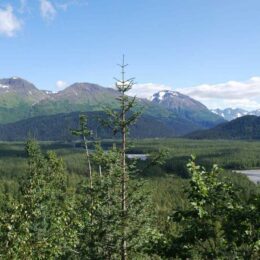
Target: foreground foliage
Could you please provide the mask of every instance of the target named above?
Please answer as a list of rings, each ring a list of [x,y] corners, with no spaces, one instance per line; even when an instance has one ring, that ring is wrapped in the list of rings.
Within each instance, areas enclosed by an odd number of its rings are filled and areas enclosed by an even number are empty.
[[[259,194],[246,201],[241,200],[238,195],[239,191],[232,184],[229,180],[222,180],[219,176],[221,172],[217,165],[214,165],[211,171],[207,171],[202,167],[195,164],[195,159],[193,156],[187,166],[191,175],[190,186],[187,192],[189,204],[188,208],[184,210],[180,210],[176,209],[169,219],[175,228],[175,233],[169,233],[161,239],[161,243],[157,243],[153,249],[160,255],[166,258],[180,258],[185,259],[189,258],[202,259],[256,259],[260,254],[260,198]]]
[[[70,199],[66,190],[66,177],[62,161],[52,152],[48,153],[45,158],[41,153],[39,147],[36,143],[29,141],[26,148],[28,155],[28,174],[20,187],[20,197],[18,201],[9,198],[7,193],[6,201],[3,206],[3,211],[1,217],[0,242],[0,254],[2,258],[15,259],[49,259],[56,258],[64,254],[64,252],[72,250],[76,242],[76,232],[71,228],[73,223],[74,215]]]
[[[116,147],[105,153],[98,144],[91,158],[93,165],[93,187],[89,187],[89,178],[85,178],[74,187],[69,184],[67,175],[61,160],[53,153],[42,154],[38,145],[30,141],[27,145],[28,162],[27,173],[20,185],[19,196],[13,197],[11,192],[2,193],[0,229],[0,255],[2,259],[116,259],[120,258],[120,248],[121,228],[120,213],[121,207],[119,193],[115,190],[120,190],[120,154]],[[221,177],[222,172],[217,166],[213,166],[212,171],[207,171],[192,160],[187,166],[191,176],[190,184],[177,178],[164,177],[165,181],[160,187],[154,184],[161,179],[155,178],[151,183],[142,183],[139,178],[134,178],[129,187],[130,198],[135,206],[129,209],[128,247],[130,259],[160,259],[188,258],[195,259],[255,259],[259,256],[260,228],[260,199],[257,190],[248,197],[243,196],[243,190],[225,178]],[[149,207],[147,199],[147,191],[155,189],[156,194],[152,199],[162,206],[158,209]],[[171,199],[166,193],[162,193],[163,199],[160,203],[158,193],[174,188],[172,199],[176,205],[172,208]],[[186,195],[176,193],[182,186],[186,187]],[[137,172],[132,165],[132,173]],[[100,165],[103,170],[100,176]],[[171,207],[175,212],[170,214]]]

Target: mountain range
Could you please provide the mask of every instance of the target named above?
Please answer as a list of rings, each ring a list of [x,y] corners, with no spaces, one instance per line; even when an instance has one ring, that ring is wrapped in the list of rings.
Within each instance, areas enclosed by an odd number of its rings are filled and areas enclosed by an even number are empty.
[[[216,109],[210,110],[214,113],[220,116],[225,119],[225,120],[230,121],[237,118],[247,115],[251,115],[260,116],[260,109],[251,111],[249,111],[239,108],[228,108],[224,109]]]
[[[18,129],[23,126],[23,128],[32,131],[32,127],[38,128],[37,124],[41,118],[48,126],[57,116],[56,120],[63,118],[61,114],[68,114],[68,118],[75,118],[74,112],[102,112],[106,106],[115,109],[119,108],[117,102],[118,92],[112,88],[106,88],[96,84],[86,83],[75,83],[63,90],[56,93],[48,91],[40,90],[33,84],[26,80],[16,77],[5,79],[0,79],[0,116],[1,132],[0,139],[4,140],[5,132],[11,129]],[[153,123],[161,126],[161,135],[157,130],[149,134],[150,137],[163,136],[179,136],[196,130],[209,128],[225,121],[224,119],[209,110],[201,103],[189,97],[178,92],[165,90],[154,94],[150,100],[146,99],[137,99],[137,107],[144,110],[141,125],[145,128],[144,122],[148,123],[147,117],[150,121],[149,127]],[[144,136],[140,131],[133,136]],[[8,139],[15,139],[9,136]],[[16,133],[17,137],[20,134]]]

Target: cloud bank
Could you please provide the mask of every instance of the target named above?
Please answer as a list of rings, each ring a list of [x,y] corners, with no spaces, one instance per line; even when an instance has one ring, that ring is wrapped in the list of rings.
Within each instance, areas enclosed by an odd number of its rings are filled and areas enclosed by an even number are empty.
[[[145,83],[143,84],[138,84],[134,85],[132,89],[129,91],[129,95],[134,96],[136,96],[140,98],[147,98],[149,99],[155,93],[164,90],[170,90],[173,88],[171,87],[163,84]]]
[[[234,108],[239,107],[246,109],[256,109],[260,108],[260,77],[253,77],[248,80],[243,82],[235,81],[229,81],[224,83],[216,84],[204,84],[197,86],[179,89],[177,90],[192,97],[200,101],[206,105],[211,108],[214,108],[221,107],[219,108],[232,107]]]
[[[196,86],[183,88],[174,88],[167,85],[150,83],[140,84],[135,85],[129,94],[131,95],[135,95],[141,98],[149,98],[155,93],[162,90],[171,90],[178,91],[184,94],[188,95],[197,100],[201,102],[210,108],[225,108],[230,107],[234,108],[238,107],[243,108],[249,110],[260,109],[260,77],[253,77],[248,80],[242,82],[238,81],[229,81],[224,83],[216,84],[204,84]]]
[[[0,34],[5,35],[3,36],[11,37],[15,36],[16,33],[21,30],[22,26],[22,22],[17,18],[13,11],[13,7],[10,5],[8,5],[4,8],[0,8]]]

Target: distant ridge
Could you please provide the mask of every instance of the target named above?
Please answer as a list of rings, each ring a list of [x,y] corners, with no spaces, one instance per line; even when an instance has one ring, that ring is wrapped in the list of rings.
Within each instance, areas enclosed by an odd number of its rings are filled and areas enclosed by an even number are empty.
[[[221,124],[211,129],[206,130],[202,130],[196,131],[185,136],[186,137],[193,139],[226,139],[249,140],[260,140],[260,117],[251,115],[247,115],[233,120],[229,122]]]
[[[70,113],[66,113],[54,115],[34,117],[16,122],[3,125],[0,125],[0,141],[24,141],[31,137],[35,138],[42,141],[66,141],[74,139],[70,132],[70,129],[74,129],[79,127],[79,116],[82,112],[74,112]],[[130,130],[130,137],[135,138],[145,138],[168,137],[173,137],[180,136],[186,129],[186,133],[192,129],[195,130],[199,127],[194,126],[188,121],[172,118],[159,118],[147,115],[142,115],[135,125]],[[86,112],[88,119],[88,125],[93,133],[93,137],[102,138],[114,138],[111,130],[102,126],[97,118],[105,119],[107,117],[103,111],[98,112]]]

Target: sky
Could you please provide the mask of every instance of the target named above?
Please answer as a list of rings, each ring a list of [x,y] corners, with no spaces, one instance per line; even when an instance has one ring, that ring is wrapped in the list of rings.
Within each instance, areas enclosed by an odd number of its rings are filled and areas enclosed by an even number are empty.
[[[0,78],[16,76],[22,77],[35,84],[38,88],[58,91],[75,82],[92,82],[108,87],[114,86],[114,77],[119,76],[119,64],[124,53],[128,64],[127,74],[136,78],[137,85],[133,89],[131,94],[141,97],[149,97],[155,92],[165,89],[169,89],[182,92],[202,102],[210,108],[241,107],[249,110],[260,109],[260,0],[127,0],[0,0]]]

